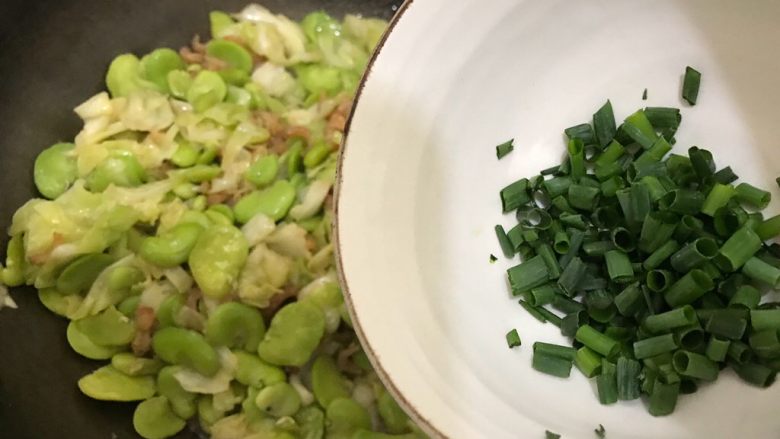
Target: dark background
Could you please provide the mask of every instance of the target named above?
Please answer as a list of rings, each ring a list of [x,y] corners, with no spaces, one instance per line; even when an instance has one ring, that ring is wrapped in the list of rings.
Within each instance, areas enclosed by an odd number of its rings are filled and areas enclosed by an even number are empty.
[[[208,12],[214,9],[236,12],[250,1],[184,0],[0,0],[0,231],[1,254],[7,242],[6,232],[13,212],[35,194],[32,179],[32,165],[37,153],[55,142],[71,140],[80,129],[80,121],[72,111],[74,107],[102,89],[105,70],[114,56],[124,52],[143,54],[157,47],[178,48],[188,43],[195,33],[208,38]],[[131,415],[135,404],[99,402],[83,396],[75,385],[78,379],[103,363],[81,358],[70,349],[65,338],[66,320],[49,313],[38,301],[33,288],[18,288],[11,293],[21,309],[0,311],[0,437],[7,439],[92,438],[135,438]],[[389,18],[401,0],[261,0],[261,5],[299,20],[308,12],[322,8],[340,19],[346,12]],[[185,438],[199,437],[194,430],[186,431],[177,437]]]

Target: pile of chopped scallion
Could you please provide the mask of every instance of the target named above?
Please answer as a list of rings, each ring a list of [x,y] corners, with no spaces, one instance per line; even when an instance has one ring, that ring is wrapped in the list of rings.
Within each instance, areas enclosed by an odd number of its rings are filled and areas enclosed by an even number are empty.
[[[551,323],[572,339],[573,347],[537,342],[533,344],[533,369],[559,377],[568,377],[573,364],[587,377],[596,379],[599,400],[603,405],[647,396],[648,410],[654,417],[673,413],[679,394],[695,393],[700,384],[716,380],[721,371],[731,367],[744,381],[763,388],[771,385],[780,369],[780,303],[767,301],[765,294],[780,287],[780,245],[765,242],[780,235],[780,215],[765,219],[761,212],[770,203],[771,193],[746,183],[735,183],[738,178],[730,167],[717,168],[711,152],[693,145],[685,155],[670,154],[681,119],[679,108],[649,107],[634,112],[617,127],[609,100],[593,116],[593,121],[566,129],[568,154],[563,163],[530,178],[523,178],[505,187],[500,194],[504,213],[516,211],[518,224],[506,231],[500,224],[495,229],[505,257],[520,255],[522,262],[507,271],[512,294],[521,298],[520,305],[539,321]],[[688,68],[682,96],[693,105],[698,94],[699,73]],[[520,336],[514,329],[506,335],[510,347],[520,345]],[[511,142],[497,146],[498,158],[511,152]]]

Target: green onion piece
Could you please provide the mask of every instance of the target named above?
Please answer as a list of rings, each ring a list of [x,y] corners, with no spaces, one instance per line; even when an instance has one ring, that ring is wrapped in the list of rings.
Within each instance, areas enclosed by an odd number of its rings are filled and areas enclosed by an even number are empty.
[[[584,233],[579,230],[573,230],[571,234],[568,251],[559,259],[559,263],[561,268],[565,269],[573,257],[578,254],[582,245],[584,238]]]
[[[622,227],[616,227],[610,232],[612,242],[616,248],[624,252],[632,252],[636,246],[633,235],[626,229]]]
[[[678,347],[673,334],[665,334],[637,341],[633,343],[634,354],[637,359],[642,359],[656,356],[668,352],[675,351]]]
[[[749,336],[749,344],[755,354],[760,358],[775,358],[780,357],[780,335],[778,330],[766,330],[762,331],[756,332]]]
[[[645,88],[642,94],[642,100],[647,100],[648,94],[648,90],[649,89]]]
[[[599,198],[600,192],[598,188],[576,184],[569,185],[568,194],[568,200],[570,205],[576,208],[588,211],[591,211],[595,208]]]
[[[675,329],[695,324],[697,321],[697,315],[693,308],[689,304],[666,312],[649,316],[642,322],[642,326],[649,332],[654,334],[666,332]]]
[[[579,257],[574,257],[563,271],[558,279],[558,285],[565,294],[571,297],[575,295],[578,289],[579,284],[583,280],[587,267]]]
[[[593,224],[600,229],[604,229],[608,230],[617,227],[621,221],[621,217],[615,206],[603,206],[596,209],[591,216]]]
[[[572,179],[567,176],[559,176],[548,180],[545,180],[542,184],[544,188],[550,197],[550,198],[554,199],[557,197],[568,193],[569,187],[572,183]]]
[[[717,171],[713,176],[713,181],[723,184],[728,184],[732,183],[738,179],[739,177],[736,175],[731,167],[727,167]]]
[[[639,165],[648,164],[654,162],[660,162],[666,154],[673,148],[664,137],[658,137],[652,145],[634,161],[634,165]],[[666,165],[662,163],[660,163],[663,168],[665,174]]]
[[[604,405],[616,403],[618,399],[617,378],[616,364],[610,362],[606,359],[602,359],[602,371],[596,378],[599,402]]]
[[[567,226],[576,228],[582,230],[586,229],[587,225],[585,219],[582,215],[578,214],[563,213],[559,218],[561,223]]]
[[[767,207],[771,200],[771,193],[767,191],[757,188],[747,183],[742,182],[736,188],[736,196],[738,200],[751,206],[761,210]]]
[[[552,226],[553,222],[551,215],[546,210],[533,207],[526,207],[528,206],[519,208],[516,214],[518,221],[520,221],[524,228],[529,229],[547,230]]]
[[[733,186],[716,183],[709,192],[702,205],[701,212],[709,216],[714,216],[717,210],[727,205],[727,204],[736,193],[736,191]]]
[[[732,308],[701,308],[696,310],[696,314],[699,321],[705,322],[711,318],[714,314],[719,313],[723,313],[731,315],[737,318],[748,319],[750,316],[750,310],[743,308],[737,307]]]
[[[643,263],[643,268],[647,270],[651,270],[656,268],[660,265],[676,252],[679,250],[679,245],[677,241],[673,240],[669,240],[654,251],[651,255],[647,257]]]
[[[639,398],[640,394],[640,385],[639,378],[641,371],[641,365],[638,361],[620,356],[617,361],[616,371],[618,399],[623,400],[633,400]]]
[[[532,305],[536,307],[543,306],[549,304],[551,304],[554,300],[558,291],[558,290],[555,284],[550,283],[533,289],[531,290],[527,300]]]
[[[548,279],[554,280],[560,277],[561,273],[561,269],[557,259],[551,246],[545,242],[540,244],[536,246],[536,251],[538,255],[542,257],[547,267]]]
[[[595,352],[584,346],[579,349],[576,352],[574,363],[577,367],[587,378],[591,378],[597,375],[601,372],[602,364],[602,357]]]
[[[768,387],[774,383],[777,372],[764,365],[755,363],[746,363],[744,364],[736,364],[732,365],[740,378],[749,383],[764,388]]]
[[[489,259],[489,261],[491,264],[496,262],[497,261],[497,257],[492,254],[490,254]]]
[[[695,105],[697,101],[701,78],[701,73],[689,66],[687,66],[685,72],[683,83],[682,94],[683,99],[687,101],[691,105]]]
[[[570,175],[576,182],[585,175],[584,152],[584,145],[581,139],[577,138],[573,138],[568,141],[567,150],[569,158],[570,168]]]
[[[668,288],[664,295],[665,301],[673,308],[692,303],[697,299],[714,288],[714,283],[711,277],[703,271],[699,269],[693,269]]]
[[[529,291],[534,288],[542,285],[549,280],[549,270],[544,260],[541,256],[535,256],[507,270],[509,280],[513,295],[517,296],[522,293]]]
[[[522,226],[518,224],[508,231],[506,235],[511,245],[512,250],[513,254],[519,251],[520,246],[525,242],[523,235],[524,230]],[[500,237],[499,240],[500,243]]]
[[[496,146],[496,155],[499,160],[508,154],[513,151],[513,139],[509,140]]]
[[[619,313],[624,316],[633,316],[643,307],[644,301],[641,289],[636,282],[629,285],[620,292],[614,299],[614,303]]]
[[[652,125],[645,114],[643,110],[638,110],[626,118],[622,127],[625,133],[645,149],[650,148],[657,139],[658,137]]]
[[[515,253],[515,249],[513,245],[501,225],[495,225],[495,232],[499,243],[503,253],[505,257],[509,258],[513,257]]]
[[[521,346],[522,343],[519,335],[516,329],[511,329],[506,335],[506,340],[509,348],[512,348],[516,347]]]
[[[646,107],[644,110],[645,115],[653,127],[663,135],[666,139],[671,139],[677,130],[681,122],[682,117],[679,108],[661,107]]]
[[[561,437],[561,435],[550,431],[549,430],[545,430],[545,439],[560,439]]]
[[[543,373],[558,377],[565,378],[569,377],[573,361],[565,359],[556,356],[550,355],[534,350],[532,362],[532,367],[536,370]]]
[[[739,364],[744,364],[751,360],[753,356],[750,347],[746,344],[740,341],[732,341],[729,346],[727,356],[734,361]]]
[[[624,252],[617,250],[610,250],[605,255],[605,259],[609,276],[612,281],[620,283],[623,283],[633,279],[634,273],[631,263],[628,257]]]
[[[553,248],[557,254],[565,254],[569,252],[571,242],[568,234],[564,231],[559,231],[554,234],[554,239]]]
[[[762,241],[766,240],[771,239],[780,235],[780,215],[777,215],[765,220],[754,229],[756,233]]]
[[[705,353],[708,358],[713,361],[718,362],[722,362],[725,360],[731,341],[714,335],[709,339],[706,349]]]
[[[727,237],[735,233],[741,226],[746,225],[748,218],[748,213],[742,208],[738,206],[729,207],[727,206],[718,210],[713,218],[713,225],[717,235]],[[759,222],[757,221],[746,227],[755,231],[755,225]]]
[[[540,313],[537,308],[533,306],[527,302],[523,300],[519,300],[519,304],[533,317],[537,320],[542,323],[546,323],[547,321],[543,314]]]
[[[731,272],[735,271],[744,265],[761,247],[762,241],[754,231],[747,227],[742,227],[725,242],[721,247],[718,254],[712,259],[718,267],[727,272]]]
[[[669,212],[664,212],[656,211],[650,213],[645,219],[641,231],[640,238],[638,244],[639,249],[647,253],[652,253],[668,241],[672,236],[679,220],[677,216]]]
[[[503,212],[506,213],[514,210],[532,201],[528,193],[528,179],[523,178],[507,186],[500,191],[500,195],[502,203]]]
[[[652,291],[658,293],[664,292],[673,281],[673,275],[667,270],[661,270],[655,269],[647,272],[646,279],[646,283],[648,288]]]
[[[689,243],[677,252],[671,256],[670,262],[672,267],[677,271],[681,273],[686,273],[695,268],[699,267],[707,261],[717,255],[719,250],[716,241],[710,238],[699,238],[694,241]]]
[[[575,339],[592,350],[608,358],[614,357],[620,351],[620,346],[618,342],[598,331],[589,325],[582,325],[577,331],[575,335]]]
[[[611,241],[596,241],[594,242],[589,242],[582,245],[582,248],[586,255],[593,257],[603,256],[608,251],[616,249],[615,244]]]
[[[699,179],[703,180],[713,177],[716,167],[711,151],[694,146],[688,149],[688,153],[692,167]]]
[[[596,142],[595,134],[590,124],[586,123],[574,126],[565,129],[564,131],[569,139],[578,139],[582,141],[586,145],[595,144]]]
[[[750,319],[751,325],[754,331],[761,331],[769,329],[776,330],[780,330],[780,309],[759,309],[755,310],[750,310]]]
[[[716,379],[719,371],[718,365],[706,357],[696,353],[682,350],[678,350],[673,356],[672,364],[676,372],[680,375],[706,381],[712,381]]]
[[[694,215],[700,212],[705,199],[704,195],[700,192],[686,189],[676,189],[665,194],[659,201],[659,208],[662,210],[669,210],[673,212],[681,214]]]
[[[594,163],[596,167],[604,167],[616,163],[619,158],[624,155],[625,149],[622,144],[621,144],[615,140],[611,140],[604,150],[599,156]]]
[[[704,226],[703,221],[691,215],[684,215],[681,220],[674,234],[674,238],[679,241],[684,241],[688,240],[691,235],[699,234]]]
[[[593,115],[593,126],[595,137],[598,143],[602,148],[608,145],[614,138],[616,131],[616,124],[612,106],[610,101],[608,99],[605,104]]]
[[[574,337],[578,328],[583,325],[589,322],[587,311],[580,311],[576,311],[566,315],[562,320],[560,328],[562,335],[569,337]]]
[[[570,361],[574,361],[576,354],[576,349],[572,348],[573,347],[559,345],[542,342],[535,342],[533,346],[534,354],[540,353],[542,354],[556,357]]]
[[[649,192],[644,184],[640,182],[635,182],[630,188],[619,190],[616,194],[625,218],[630,230],[639,230],[647,214],[651,211],[652,203]]]
[[[555,308],[565,313],[571,313],[580,311],[585,309],[583,304],[577,301],[573,300],[567,296],[563,294],[558,294],[554,300],[552,304]]]
[[[730,299],[735,295],[737,291],[745,282],[745,277],[740,273],[734,273],[724,280],[719,283],[718,288],[718,293],[725,297],[725,298]]]
[[[710,334],[732,340],[738,340],[742,338],[747,327],[747,321],[744,319],[735,317],[734,315],[728,313],[716,312],[706,321],[705,330]]]
[[[737,290],[734,295],[730,298],[729,307],[744,307],[750,309],[754,309],[758,307],[761,299],[761,294],[759,290],[750,285],[742,285]]]
[[[563,319],[542,306],[538,306],[535,308],[538,313],[544,317],[546,321],[550,323],[559,328],[561,328],[562,322]]]
[[[648,412],[653,416],[665,416],[671,414],[675,409],[679,393],[680,386],[680,382],[668,384],[659,379],[656,379],[649,400]]]
[[[658,202],[664,196],[669,192],[664,185],[657,176],[648,175],[641,178],[641,182],[647,187],[650,197],[653,202]],[[660,176],[661,179],[664,176]]]
[[[614,176],[608,179],[607,179],[601,183],[601,190],[603,197],[611,197],[615,196],[617,192],[625,187],[625,182],[623,178],[619,176]]]

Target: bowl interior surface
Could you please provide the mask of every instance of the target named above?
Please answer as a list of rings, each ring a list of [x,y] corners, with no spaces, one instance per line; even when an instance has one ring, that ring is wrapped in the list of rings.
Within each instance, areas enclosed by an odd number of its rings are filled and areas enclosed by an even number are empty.
[[[531,370],[532,342],[568,343],[554,326],[537,323],[510,297],[504,270],[520,262],[502,257],[493,230],[495,224],[513,225],[512,215],[502,216],[498,192],[503,186],[561,162],[564,152],[563,128],[587,121],[609,97],[618,121],[644,105],[682,107],[683,120],[673,152],[684,154],[692,144],[712,150],[719,168],[728,165],[745,181],[770,189],[777,200],[780,194],[774,180],[780,170],[776,130],[780,89],[777,85],[780,3],[771,0],[741,3],[724,0],[650,1],[599,0],[586,2],[497,0],[485,3],[417,0],[408,5],[372,66],[351,120],[340,176],[337,231],[342,277],[358,330],[386,381],[431,431],[450,438],[498,438],[541,437],[547,428],[568,438],[591,438],[598,424],[604,424],[610,437],[629,438],[768,438],[780,435],[780,418],[775,414],[780,398],[780,385],[764,390],[745,385],[730,370],[692,396],[681,396],[674,415],[653,419],[640,400],[602,407],[597,401],[594,385],[575,370],[566,381]],[[682,76],[687,64],[703,72],[699,103],[692,107],[680,99]],[[494,145],[514,137],[516,150],[501,161],[496,160]],[[524,342],[522,348],[508,350],[504,336],[510,328],[517,328]],[[777,214],[780,203],[774,201],[766,213]],[[500,258],[489,264],[490,253]]]

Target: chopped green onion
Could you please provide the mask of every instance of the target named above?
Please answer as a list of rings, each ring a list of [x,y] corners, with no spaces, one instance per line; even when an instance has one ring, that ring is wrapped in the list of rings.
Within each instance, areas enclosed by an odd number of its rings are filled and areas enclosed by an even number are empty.
[[[554,301],[557,294],[558,290],[554,284],[548,284],[532,289],[528,297],[528,302],[532,305],[536,307],[542,306],[550,304]]]
[[[649,89],[645,88],[642,94],[642,100],[647,100],[648,96],[648,90]]]
[[[686,189],[676,189],[665,194],[659,201],[659,207],[663,210],[669,210],[673,212],[681,214],[694,215],[700,212],[705,199],[704,195],[700,192]]]
[[[540,313],[537,308],[533,306],[527,302],[523,300],[519,300],[519,303],[524,309],[528,313],[537,320],[542,323],[546,323],[547,321],[543,314]]]
[[[722,362],[725,360],[731,341],[727,339],[722,338],[713,335],[709,340],[706,349],[705,353],[708,358],[713,361],[718,362]]]
[[[682,96],[690,105],[695,105],[697,102],[701,78],[701,73],[687,65],[683,81]]]
[[[545,430],[545,439],[560,439],[561,437],[561,435],[550,431],[549,430]]]
[[[595,144],[596,142],[595,134],[590,124],[582,124],[574,126],[565,129],[564,131],[566,135],[569,139],[579,139],[585,145]]]
[[[780,357],[780,334],[778,334],[778,330],[763,330],[765,331],[755,332],[749,336],[749,344],[755,354],[760,358],[775,358]]]
[[[595,209],[601,191],[597,188],[576,184],[571,184],[568,189],[568,200],[571,205],[576,208],[588,211]]]
[[[678,348],[676,341],[672,333],[648,338],[634,342],[633,346],[634,354],[637,359],[642,359],[656,356],[664,353],[673,351]]]
[[[718,210],[726,205],[736,193],[736,191],[733,186],[716,183],[709,192],[702,205],[701,212],[712,217]]]
[[[755,331],[761,331],[769,329],[777,330],[780,329],[780,309],[758,309],[750,311],[750,318],[752,329]]]
[[[681,249],[671,256],[670,262],[672,267],[677,271],[681,273],[686,273],[695,268],[699,267],[708,260],[716,256],[719,250],[717,244],[712,238],[699,238],[694,241],[689,243]]]
[[[496,146],[496,155],[499,160],[508,154],[513,151],[513,139],[509,140]]]
[[[522,343],[519,335],[516,329],[511,329],[506,335],[506,340],[509,348],[513,348],[519,346],[521,346]]]
[[[748,383],[764,388],[768,387],[774,383],[778,371],[773,370],[766,366],[756,363],[747,363],[743,364],[737,364],[733,366],[738,376]]]
[[[495,255],[491,254],[490,253],[489,260],[489,261],[491,264],[497,261],[497,257]]]
[[[729,307],[734,307],[741,306],[750,309],[755,309],[759,305],[761,298],[761,294],[758,289],[750,285],[741,285],[729,300]]]
[[[650,394],[648,410],[652,416],[663,416],[671,414],[675,409],[679,393],[680,385],[680,381],[668,384],[657,378]]]
[[[602,148],[605,147],[612,142],[616,132],[616,123],[611,103],[608,99],[605,104],[593,115],[593,126],[595,137],[598,143]]]
[[[572,361],[574,361],[576,354],[576,349],[571,347],[547,343],[541,342],[534,342],[533,349],[534,354],[540,353],[546,355],[552,356]]]
[[[612,242],[616,248],[624,252],[631,252],[635,250],[636,246],[633,235],[626,229],[622,227],[617,227],[612,229],[611,236]]]
[[[714,288],[714,284],[712,278],[703,271],[699,269],[694,269],[679,279],[677,282],[670,286],[664,294],[664,298],[669,305],[674,308],[691,303]]]
[[[752,257],[746,262],[742,268],[742,273],[750,278],[768,285],[774,288],[780,287],[780,269],[771,265],[756,257]]]
[[[587,268],[586,266],[579,257],[574,257],[563,271],[558,279],[558,285],[564,293],[571,297],[577,292],[578,287],[584,276]]]
[[[495,225],[495,231],[499,243],[505,257],[509,258],[513,257],[515,253],[515,249],[507,235],[504,230],[503,226],[499,225]]]
[[[576,351],[574,362],[578,369],[588,378],[592,378],[600,373],[602,365],[602,358],[600,355],[588,348],[583,346]]]
[[[629,285],[620,292],[614,299],[614,303],[619,313],[625,316],[633,316],[641,309],[643,304],[643,298],[641,290],[638,283],[635,282]]]
[[[507,186],[500,191],[500,195],[502,203],[503,211],[505,213],[516,209],[530,202],[531,198],[528,193],[528,179],[523,178]]]
[[[536,370],[543,373],[558,377],[565,378],[569,377],[573,362],[570,360],[540,352],[535,350],[532,359],[532,367]]]
[[[602,368],[601,372],[596,379],[599,402],[604,405],[616,403],[618,399],[617,376],[616,365],[605,358],[602,361]]]
[[[677,216],[669,212],[662,212],[656,211],[647,215],[643,224],[638,245],[639,249],[647,253],[653,252],[667,242],[672,236],[679,220]]]
[[[739,318],[727,313],[716,312],[708,319],[706,324],[705,329],[710,334],[732,340],[737,340],[741,339],[747,327],[747,322],[745,319]]]
[[[614,340],[593,328],[591,325],[582,325],[577,331],[575,335],[575,339],[592,350],[608,358],[612,358],[616,355],[620,348],[619,344]]]
[[[610,250],[605,255],[605,259],[610,279],[615,282],[622,283],[633,279],[634,273],[629,258],[624,252],[617,250]]]
[[[522,293],[529,291],[534,288],[542,285],[549,280],[549,270],[544,260],[541,256],[536,256],[528,260],[507,270],[507,272],[513,295],[517,296]]]
[[[563,319],[542,306],[538,306],[535,308],[538,313],[544,317],[546,321],[550,323],[559,328],[561,327]]]
[[[667,289],[669,285],[673,282],[673,277],[671,273],[667,270],[661,270],[658,269],[647,272],[646,279],[646,284],[649,289],[657,293],[661,293]]]
[[[694,324],[697,322],[697,316],[693,308],[689,304],[666,312],[649,316],[642,322],[642,326],[651,333],[660,333],[669,331],[678,328]]]
[[[736,195],[737,199],[744,203],[751,205],[751,206],[759,209],[763,209],[767,207],[771,200],[771,193],[767,191],[757,188],[747,183],[740,183],[736,188]]]
[[[542,184],[544,188],[547,192],[550,198],[554,199],[557,197],[568,193],[569,187],[572,183],[572,179],[567,176],[559,176],[548,180],[545,180]]]
[[[664,244],[654,251],[651,255],[647,257],[643,263],[643,268],[647,270],[655,269],[668,259],[672,255],[679,250],[679,245],[677,241],[673,240],[669,240]]]
[[[567,148],[570,166],[570,175],[576,182],[585,175],[584,152],[584,145],[581,139],[577,138],[571,138],[568,143]]]
[[[734,361],[739,364],[744,364],[752,359],[753,355],[749,346],[744,343],[740,341],[732,341],[729,346],[727,356]]]
[[[679,350],[674,354],[672,363],[675,371],[680,375],[706,381],[712,381],[716,379],[719,371],[717,364],[706,357],[700,354],[683,350]]]
[[[645,114],[643,110],[638,110],[626,118],[622,127],[625,133],[644,148],[647,149],[651,147],[658,137],[652,125]]]
[[[623,400],[633,400],[639,398],[640,394],[640,386],[639,379],[641,371],[641,365],[638,361],[624,357],[620,357],[617,361],[616,373],[617,381],[617,387],[618,399]]]
[[[718,254],[713,260],[721,270],[732,272],[743,266],[761,247],[762,241],[754,231],[747,227],[743,227],[730,237],[721,247]]]
[[[777,215],[765,220],[756,227],[755,230],[756,233],[762,241],[774,238],[780,235],[780,215]]]

